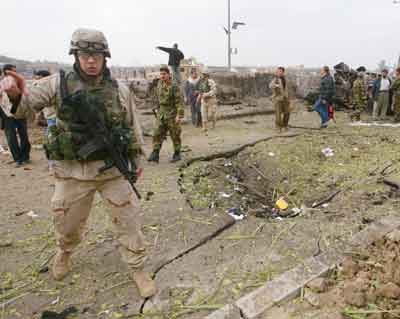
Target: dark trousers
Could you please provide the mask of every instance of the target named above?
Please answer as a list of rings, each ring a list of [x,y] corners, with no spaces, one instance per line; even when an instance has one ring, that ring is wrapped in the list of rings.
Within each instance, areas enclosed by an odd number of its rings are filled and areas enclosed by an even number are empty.
[[[192,124],[197,127],[200,127],[202,123],[201,110],[201,103],[198,103],[196,98],[193,102],[192,100],[190,104],[191,106]]]
[[[27,129],[27,121],[23,119],[5,118],[4,129],[10,151],[13,157],[14,161],[18,163],[22,163],[30,159],[30,154],[31,146],[29,140]]]

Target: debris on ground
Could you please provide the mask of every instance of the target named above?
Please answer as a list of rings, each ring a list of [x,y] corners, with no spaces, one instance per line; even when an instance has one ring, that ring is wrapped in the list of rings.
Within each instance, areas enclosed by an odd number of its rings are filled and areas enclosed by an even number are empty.
[[[0,242],[0,248],[12,247],[11,246],[13,245],[13,241],[9,239],[1,241]]]
[[[72,315],[76,315],[78,313],[78,309],[74,307],[70,307],[68,308],[67,308],[60,313],[59,313],[52,311],[44,311],[41,316],[41,319],[68,319],[68,317]]]

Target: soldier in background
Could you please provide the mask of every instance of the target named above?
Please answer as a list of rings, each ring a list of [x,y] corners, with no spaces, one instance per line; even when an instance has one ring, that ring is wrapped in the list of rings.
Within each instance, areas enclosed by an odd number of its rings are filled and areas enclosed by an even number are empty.
[[[88,156],[82,157],[81,152],[89,144],[95,146],[97,142],[85,127],[93,124],[76,117],[74,112],[75,108],[85,107],[84,101],[95,100],[95,106],[98,113],[115,135],[116,146],[133,166],[139,167],[139,160],[142,153],[143,138],[135,106],[134,97],[125,85],[114,80],[106,63],[111,56],[107,41],[102,31],[87,29],[78,29],[73,33],[69,52],[75,59],[73,70],[67,74],[60,72],[44,79],[36,86],[32,86],[28,96],[21,95],[21,87],[6,92],[19,101],[17,114],[30,107],[39,112],[56,101],[56,126],[51,127],[45,146],[46,151],[50,159],[54,160],[55,191],[52,200],[55,230],[58,248],[52,267],[53,278],[60,281],[69,274],[71,255],[82,239],[96,191],[110,205],[112,221],[119,244],[118,249],[124,262],[129,266],[131,276],[138,288],[140,295],[146,299],[156,293],[155,284],[150,275],[142,269],[147,256],[146,247],[140,221],[140,208],[137,197],[132,187],[117,168],[112,166],[104,171],[105,164],[110,164],[110,153],[102,147],[93,149]],[[73,94],[79,94],[81,98],[72,102],[66,98]],[[18,77],[13,71],[10,75]],[[139,168],[136,175],[141,176]]]
[[[153,150],[148,160],[150,162],[159,163],[159,156],[162,145],[167,136],[168,131],[169,132],[174,146],[174,153],[171,162],[176,162],[181,160],[181,149],[182,145],[181,136],[181,123],[184,117],[184,109],[182,96],[179,87],[172,81],[169,69],[166,65],[160,68],[160,79],[156,90],[159,106],[157,116],[157,122],[153,137]]]
[[[352,97],[353,105],[354,109],[350,115],[351,121],[361,121],[361,114],[365,109],[367,105],[367,91],[364,78],[364,75],[366,71],[365,67],[359,67],[357,70],[358,74],[357,75],[357,79],[354,81],[352,91]]]
[[[336,109],[339,110],[342,108],[350,109],[352,105],[352,87],[353,83],[357,77],[357,73],[353,70],[345,63],[342,62],[334,66],[335,74],[334,72],[335,88],[335,93],[334,100]]]
[[[288,89],[287,81],[285,75],[285,67],[279,67],[274,78],[271,82],[269,86],[272,91],[272,99],[274,103],[275,111],[275,122],[276,128],[280,133],[283,130],[287,131],[289,123],[290,115],[290,103]]]
[[[210,73],[208,69],[204,69],[202,73],[202,78],[200,82],[200,94],[198,98],[201,102],[201,109],[202,125],[203,131],[207,133],[208,129],[208,122],[211,118],[213,130],[216,126],[217,118],[217,100],[216,96],[217,92],[217,88],[216,84],[214,80],[210,79]]]
[[[400,67],[396,69],[395,75],[396,77],[391,87],[391,89],[393,96],[393,105],[394,117],[394,121],[398,123],[400,122]]]

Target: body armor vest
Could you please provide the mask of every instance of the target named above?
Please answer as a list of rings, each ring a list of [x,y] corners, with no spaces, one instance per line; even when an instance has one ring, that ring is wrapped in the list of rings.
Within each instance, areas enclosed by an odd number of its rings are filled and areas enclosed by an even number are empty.
[[[108,155],[103,149],[95,149],[85,155],[82,149],[88,148],[88,145],[96,145],[94,138],[88,129],[89,126],[96,123],[90,123],[90,116],[86,117],[86,108],[85,101],[91,101],[96,110],[96,116],[104,120],[105,126],[109,129],[118,148],[132,158],[134,141],[134,134],[130,127],[126,124],[126,111],[120,101],[119,94],[118,83],[106,75],[99,84],[93,85],[89,85],[82,81],[76,71],[72,71],[66,75],[62,70],[60,73],[60,89],[57,98],[56,109],[57,125],[50,128],[45,145],[45,149],[49,158],[55,160],[82,160],[93,161],[102,160],[107,161]],[[75,95],[79,95],[79,99],[70,99],[70,97]]]

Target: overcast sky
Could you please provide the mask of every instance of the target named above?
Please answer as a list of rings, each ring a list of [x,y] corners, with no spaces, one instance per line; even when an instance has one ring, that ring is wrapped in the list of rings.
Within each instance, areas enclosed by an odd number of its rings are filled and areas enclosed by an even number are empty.
[[[227,41],[223,28],[227,23],[227,0],[40,0],[0,0],[0,44],[0,54],[31,60],[43,59],[67,62],[73,61],[67,54],[71,33],[78,27],[98,28],[106,33],[112,52],[112,65],[145,65],[166,62],[166,54],[155,50],[156,45],[170,46],[177,41],[186,56],[194,56],[200,61],[210,65],[227,65]],[[363,64],[375,69],[379,60],[384,59],[393,64],[400,52],[400,5],[396,5],[391,0],[232,0],[232,20],[247,22],[247,26],[233,33],[233,46],[238,48],[239,54],[233,57],[233,65],[251,65],[255,66],[304,64],[308,66],[332,65],[342,60],[355,67]]]

